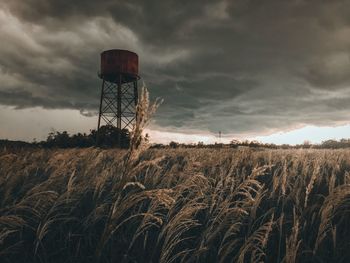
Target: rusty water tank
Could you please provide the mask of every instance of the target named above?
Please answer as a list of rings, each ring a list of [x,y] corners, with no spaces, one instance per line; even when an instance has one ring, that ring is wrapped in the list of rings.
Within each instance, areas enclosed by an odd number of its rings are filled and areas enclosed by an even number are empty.
[[[123,83],[134,82],[139,78],[138,73],[138,55],[135,53],[127,50],[115,49],[107,50],[101,53],[101,66],[99,74],[99,77],[110,82],[118,83],[120,81]]]

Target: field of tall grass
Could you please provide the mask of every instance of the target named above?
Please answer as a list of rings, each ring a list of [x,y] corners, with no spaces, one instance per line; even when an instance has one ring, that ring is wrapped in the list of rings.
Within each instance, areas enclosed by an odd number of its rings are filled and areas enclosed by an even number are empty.
[[[239,149],[191,149],[145,150],[134,156],[127,151],[88,148],[59,150],[31,149],[15,151],[0,149],[0,262],[214,262],[350,262],[350,150],[261,150]]]

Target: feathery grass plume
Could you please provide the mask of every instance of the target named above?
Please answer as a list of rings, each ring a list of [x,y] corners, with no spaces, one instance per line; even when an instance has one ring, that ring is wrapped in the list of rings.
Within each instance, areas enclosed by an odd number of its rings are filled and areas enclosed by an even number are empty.
[[[67,198],[68,193],[66,192],[58,198],[47,213],[42,219],[36,229],[36,237],[34,249],[34,255],[41,254],[46,255],[48,254],[45,248],[45,242],[49,243],[56,243],[56,236],[61,236],[61,230],[60,228],[71,224],[73,225],[80,224],[79,218],[75,215],[72,212],[76,203],[76,200],[72,198]],[[59,240],[65,243],[64,239]],[[64,237],[69,239],[69,237]]]
[[[254,179],[248,179],[244,181],[237,187],[237,188],[233,195],[237,201],[235,202],[239,202],[242,206],[250,205],[254,203],[255,201],[255,196],[259,194],[259,192],[264,186],[263,184],[258,181]]]
[[[158,244],[162,244],[160,252],[160,262],[174,262],[187,260],[191,256],[191,252],[196,250],[198,243],[198,237],[195,233],[201,225],[200,218],[198,218],[198,214],[209,208],[205,198],[209,186],[207,178],[200,174],[195,174],[188,178],[187,180],[177,187],[174,198],[175,200],[168,213],[166,219],[167,224],[162,229],[158,238]],[[183,250],[184,246],[187,248]]]
[[[305,208],[307,207],[308,199],[311,192],[314,186],[316,180],[319,175],[320,169],[320,164],[319,162],[315,162],[314,165],[314,169],[311,176],[310,180],[306,188],[305,196],[304,207]]]
[[[337,176],[335,171],[333,170],[328,182],[328,192],[331,193],[333,192],[335,187],[336,187],[336,181],[337,177],[336,179]]]
[[[277,258],[277,262],[280,262],[281,255],[281,251],[283,244],[282,244],[284,236],[282,235],[284,234],[283,232],[285,216],[284,212],[282,211],[278,220],[276,220],[276,222],[278,229],[278,234],[279,232],[278,239],[278,249]]]
[[[220,243],[219,249],[218,250],[218,254],[219,262],[227,262],[228,259],[232,258],[232,252],[238,252],[238,250],[242,242],[242,238],[240,234],[242,230],[242,226],[244,226],[244,221],[249,215],[249,213],[245,210],[243,208],[237,207],[238,208],[230,209],[229,214],[230,214],[234,215],[234,219],[232,223],[224,235]]]
[[[244,263],[247,255],[250,255],[250,262],[263,262],[263,260],[265,256],[265,248],[266,248],[269,237],[270,234],[273,228],[274,222],[274,215],[273,213],[270,219],[270,220],[261,226],[250,236],[248,238],[243,245],[238,253],[236,262],[239,263]]]
[[[238,243],[239,238],[236,236],[244,223],[243,218],[247,218],[249,216],[248,209],[241,200],[236,202],[235,193],[230,192],[226,193],[226,188],[230,188],[230,185],[226,185],[220,189],[216,188],[212,188],[214,192],[208,193],[213,197],[209,199],[209,209],[205,225],[203,227],[202,233],[200,237],[200,241],[199,246],[194,254],[198,261],[208,260],[217,261],[219,260],[218,256],[225,258],[226,256],[226,251],[231,252],[233,249],[232,243]],[[218,251],[218,255],[214,256],[211,250]],[[210,259],[208,259],[208,254],[212,254]],[[232,242],[234,238],[238,242]]]
[[[189,246],[190,242],[195,240],[196,236],[190,234],[192,229],[194,230],[201,225],[199,221],[195,218],[197,213],[206,208],[207,208],[207,204],[200,201],[201,198],[196,198],[184,204],[180,209],[167,223],[160,234],[159,240],[164,238],[164,242],[161,250],[160,261],[158,262],[165,263],[169,263],[174,262],[183,261],[195,250],[195,246]]]
[[[4,216],[0,216],[0,257],[3,253],[3,255],[7,253],[11,253],[11,247],[15,246],[18,242],[14,242],[12,241],[17,239],[16,236],[20,235],[20,234],[24,228],[24,227],[28,227],[27,222],[21,217],[13,215],[2,215]]]
[[[160,232],[161,227],[163,227],[166,220],[167,213],[171,208],[175,202],[175,199],[171,195],[173,194],[173,190],[169,189],[157,189],[154,193],[146,213],[134,234],[129,246],[127,253],[131,253],[130,252],[137,240],[143,238],[143,249],[146,250],[146,247],[148,239],[147,237],[153,233],[157,228]],[[149,256],[150,257],[157,252],[155,251],[145,251]],[[153,247],[157,247],[154,243]]]
[[[143,85],[136,109],[136,121],[130,134],[130,145],[127,160],[131,160],[136,159],[139,154],[147,148],[147,143],[144,138],[142,133],[144,129],[149,123],[153,114],[154,114],[162,102],[162,99],[157,98],[155,102],[151,104],[149,100],[149,93],[146,87]]]
[[[254,179],[258,178],[258,177],[266,174],[273,167],[273,165],[265,165],[261,166],[258,166],[254,168],[253,169],[249,177],[249,178]]]
[[[333,219],[340,216],[339,221],[344,220],[341,216],[345,211],[349,211],[350,207],[350,184],[342,185],[335,188],[334,191],[327,196],[320,210],[321,220],[318,231],[317,238],[315,243],[314,254],[316,253],[318,248],[323,240],[327,237],[328,233],[332,231],[336,226],[333,225]],[[335,242],[335,240],[332,241]]]
[[[263,187],[259,189],[257,193],[254,197],[254,201],[251,203],[250,210],[250,221],[251,223],[256,219],[258,211],[259,206],[263,203],[265,196],[267,192],[267,189],[266,189]]]
[[[3,234],[0,239],[0,243],[2,243],[4,237],[11,233],[9,232],[15,231],[23,227],[27,224],[25,220],[22,218],[18,216],[14,215],[2,215],[4,216],[0,216],[0,225],[2,228],[1,230]]]
[[[345,170],[344,179],[344,184],[350,184],[350,172],[346,171]]]
[[[281,177],[280,183],[282,194],[283,197],[286,193],[287,177],[288,172],[287,169],[287,165],[286,160],[283,165],[283,171]]]
[[[164,181],[168,179],[171,180],[174,178],[171,176],[164,176],[164,162],[166,162],[168,158],[166,155],[159,157],[155,157],[150,160],[145,160],[136,166],[131,173],[132,174],[137,174],[138,176],[135,180],[142,182],[147,188],[147,186],[151,188],[155,187],[158,188],[164,188],[165,186],[160,184]]]
[[[129,175],[132,175],[133,169],[137,168],[131,164],[137,159],[141,152],[145,151],[148,147],[148,142],[144,139],[143,134],[144,129],[149,123],[153,114],[154,114],[159,106],[163,102],[158,97],[154,103],[150,104],[149,97],[149,93],[146,87],[143,85],[136,109],[136,120],[132,130],[130,133],[130,145],[127,153],[124,158],[122,171],[121,173],[121,177],[119,181],[119,185],[123,185],[130,180]],[[142,163],[138,164],[142,166]]]
[[[219,262],[226,262],[229,257],[232,257],[232,252],[238,252],[240,248],[244,242],[244,237],[241,232],[243,228],[250,228],[253,221],[256,215],[257,208],[262,200],[264,193],[263,185],[258,181],[254,179],[247,179],[238,186],[232,194],[231,201],[228,208],[223,211],[227,211],[228,215],[232,215],[229,227],[225,232],[222,240],[218,250]]]
[[[291,233],[286,239],[286,249],[285,256],[283,260],[284,263],[294,263],[298,262],[297,260],[298,252],[300,245],[302,241],[299,238],[300,225],[300,221],[298,215],[296,214],[296,210],[294,207],[293,212],[293,225]]]
[[[71,174],[68,181],[67,186],[67,198],[69,198],[70,194],[73,190],[73,186],[76,180],[76,174],[75,169]]]
[[[126,192],[124,196],[120,196],[111,207],[110,214],[107,219],[105,226],[100,239],[96,248],[96,253],[97,260],[99,260],[104,248],[107,243],[112,237],[121,227],[127,223],[130,224],[134,220],[138,221],[134,224],[139,224],[144,216],[148,216],[152,217],[153,215],[148,213],[142,210],[145,204],[148,204],[151,200],[155,198],[159,198],[160,190],[145,190],[141,184],[137,183],[133,183],[131,184],[127,184],[126,190],[130,190],[130,186],[134,190],[139,190],[135,192],[135,191]],[[162,197],[167,193],[164,191]]]
[[[21,215],[25,219],[27,223],[30,228],[35,229],[39,223],[41,219],[45,216],[52,205],[58,197],[58,193],[54,191],[43,191],[41,192],[31,193],[26,196],[19,202],[14,205],[9,209],[9,213],[14,214]]]

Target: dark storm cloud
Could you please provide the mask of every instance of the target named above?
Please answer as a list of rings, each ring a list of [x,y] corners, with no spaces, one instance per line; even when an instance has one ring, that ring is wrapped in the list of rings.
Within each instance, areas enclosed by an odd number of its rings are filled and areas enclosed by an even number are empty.
[[[285,1],[269,0],[265,1],[245,0],[233,1],[94,1],[59,1],[31,0],[23,1],[13,0],[0,4],[0,32],[3,40],[0,46],[0,104],[13,105],[19,108],[37,106],[48,108],[71,108],[80,110],[81,114],[90,116],[97,110],[100,83],[96,75],[100,51],[111,48],[131,49],[139,54],[143,79],[150,90],[152,97],[164,97],[164,103],[157,113],[156,125],[184,130],[189,129],[243,133],[269,131],[294,127],[306,124],[332,125],[345,120],[348,116],[343,113],[350,110],[349,98],[350,70],[349,50],[350,46],[350,4],[346,1]]]

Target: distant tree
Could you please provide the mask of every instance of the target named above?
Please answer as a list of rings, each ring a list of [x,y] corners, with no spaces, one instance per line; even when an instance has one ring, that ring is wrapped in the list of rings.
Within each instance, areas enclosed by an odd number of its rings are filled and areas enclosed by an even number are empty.
[[[57,131],[58,132],[50,132],[47,138],[46,142],[46,146],[51,147],[53,147],[66,148],[70,146],[70,140],[69,135],[67,131],[63,131],[62,133]]]
[[[280,147],[283,149],[289,149],[290,147],[290,145],[288,144],[282,144]]]
[[[216,143],[215,141],[214,148],[223,148],[223,143]]]
[[[241,142],[240,145],[243,146],[249,146],[250,142],[247,140],[245,140]]]
[[[120,135],[121,139],[121,143],[120,147],[123,148],[128,148],[130,143],[130,135],[128,130],[126,129],[119,130],[119,129],[113,126],[109,125],[107,125],[100,127],[100,128],[98,136],[99,146],[108,147],[117,147],[119,142],[118,139]]]
[[[46,141],[41,143],[42,146],[47,147],[69,148],[76,147],[80,148],[83,147],[87,147],[96,146],[97,134],[97,130],[90,130],[90,134],[83,133],[78,133],[70,136],[67,131],[59,132],[55,132],[53,131],[48,134]],[[113,126],[107,125],[105,126],[101,126],[99,132],[99,146],[106,147],[115,147],[128,148],[130,143],[130,135],[128,130],[124,129],[120,130]],[[119,145],[119,139],[118,141],[119,135],[121,138],[121,145]]]
[[[178,148],[179,144],[177,142],[171,141],[169,144],[170,148]]]
[[[254,141],[249,142],[248,146],[249,144],[249,147],[255,147],[253,148],[258,147],[262,146],[262,144],[257,141],[254,140]]]
[[[323,141],[321,145],[322,148],[338,148],[338,142],[335,140],[325,140],[327,141]]]
[[[150,148],[155,149],[160,149],[165,147],[165,145],[161,144],[152,144]]]
[[[240,145],[240,141],[235,139],[233,139],[229,142],[231,143],[229,144],[231,148],[236,148]]]

